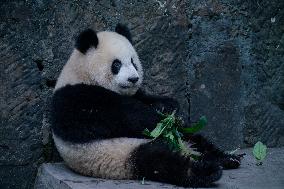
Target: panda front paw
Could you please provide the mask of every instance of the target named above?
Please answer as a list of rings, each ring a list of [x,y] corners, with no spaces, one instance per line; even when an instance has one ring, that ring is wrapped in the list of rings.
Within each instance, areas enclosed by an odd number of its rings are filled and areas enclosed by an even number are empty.
[[[198,161],[193,163],[191,168],[188,173],[189,175],[189,186],[192,187],[207,187],[211,185],[212,185],[213,182],[217,181],[221,178],[222,174],[222,169],[218,163],[206,161]]]
[[[179,103],[175,100],[171,98],[165,97],[162,98],[158,100],[160,101],[154,102],[156,103],[151,104],[156,110],[166,114],[169,114],[173,112],[174,111],[179,109]]]
[[[239,167],[241,163],[241,159],[243,158],[244,154],[235,155],[231,154],[227,154],[225,155],[221,158],[220,162],[224,170],[225,169],[235,169]]]

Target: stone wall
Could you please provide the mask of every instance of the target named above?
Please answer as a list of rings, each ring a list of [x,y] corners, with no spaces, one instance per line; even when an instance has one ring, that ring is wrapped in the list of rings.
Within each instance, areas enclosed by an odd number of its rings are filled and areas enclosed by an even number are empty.
[[[187,62],[189,70],[191,102],[191,117],[196,119],[202,114],[206,114],[209,119],[209,126],[205,129],[205,133],[212,137],[214,141],[218,142],[228,149],[232,149],[237,145],[251,145],[260,140],[271,146],[283,145],[284,119],[283,103],[284,103],[284,40],[283,36],[284,26],[284,2],[280,1],[204,1],[192,1],[191,6],[192,8],[188,14],[192,25],[190,32],[191,36],[189,43],[189,57]]]
[[[173,0],[167,1],[161,0],[145,1],[107,0],[87,1],[83,0],[45,1],[38,0],[30,1],[4,1],[0,2],[0,50],[1,106],[0,149],[0,188],[31,188],[39,165],[46,161],[56,161],[57,156],[50,139],[48,106],[56,79],[73,49],[75,36],[84,29],[89,27],[98,30],[113,30],[118,22],[127,23],[133,33],[135,45],[145,69],[145,90],[151,93],[173,96],[182,104],[182,115],[190,121],[195,121],[201,115],[206,115],[209,123],[203,133],[225,149],[234,149],[238,146],[252,146],[258,139],[271,146],[283,146],[284,142],[284,31],[284,2],[280,0],[265,1],[201,0]]]

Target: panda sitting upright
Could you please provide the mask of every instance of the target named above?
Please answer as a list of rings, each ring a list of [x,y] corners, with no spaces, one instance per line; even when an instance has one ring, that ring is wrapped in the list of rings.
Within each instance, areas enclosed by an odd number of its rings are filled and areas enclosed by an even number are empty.
[[[143,93],[140,88],[143,77],[143,70],[138,56],[132,44],[130,32],[126,26],[118,24],[114,32],[106,31],[96,33],[90,29],[84,31],[78,36],[74,50],[58,79],[55,87],[52,106],[52,131],[55,144],[61,156],[69,167],[80,174],[96,177],[114,179],[144,179],[174,184],[180,186],[192,187],[207,186],[221,178],[222,168],[237,168],[240,164],[240,157],[236,155],[229,155],[219,150],[199,135],[190,136],[190,141],[196,149],[203,154],[199,161],[194,161],[178,152],[172,151],[168,145],[162,141],[158,140],[153,141],[145,137],[142,133],[145,128],[152,130],[163,117],[155,110],[162,107],[164,111],[169,113],[178,108],[178,103],[169,97],[150,96]]]

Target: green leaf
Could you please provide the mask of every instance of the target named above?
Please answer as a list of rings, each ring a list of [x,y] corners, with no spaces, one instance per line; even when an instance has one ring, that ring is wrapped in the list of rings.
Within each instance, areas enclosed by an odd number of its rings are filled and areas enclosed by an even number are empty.
[[[161,117],[166,118],[168,115],[165,114],[160,111],[157,111],[157,112]]]
[[[170,139],[172,142],[175,138],[172,132],[168,132],[168,133],[164,135],[164,137]]]
[[[204,128],[207,123],[207,120],[205,116],[202,116],[197,123],[192,124],[192,126],[187,128],[181,128],[181,132],[185,134],[192,134],[197,132]]]
[[[161,134],[165,127],[162,123],[158,123],[156,128],[152,131],[151,131],[150,135],[155,138],[156,138],[161,135]]]
[[[181,138],[178,138],[178,141],[180,149],[182,152],[182,153],[187,154],[189,154],[188,148],[187,147],[184,142],[183,142]]]
[[[173,151],[177,151],[182,153],[187,156],[189,156],[194,159],[197,160],[200,155],[201,154],[195,151],[195,150],[190,148],[187,144],[187,143],[182,140],[183,134],[180,130],[185,129],[186,133],[189,129],[190,131],[189,132],[193,133],[198,131],[204,127],[206,125],[207,121],[205,117],[201,117],[198,123],[193,124],[192,128],[183,128],[184,123],[183,122],[182,118],[176,117],[175,114],[175,110],[173,113],[169,114],[165,114],[159,113],[163,118],[151,132],[147,129],[143,130],[143,134],[154,139],[159,138],[165,141]]]
[[[259,161],[261,161],[265,158],[267,153],[267,149],[266,144],[265,146],[262,142],[258,141],[254,146],[253,150],[253,154],[255,158]]]
[[[163,136],[166,140],[168,144],[172,150],[179,151],[179,146],[175,136],[173,132],[171,131],[168,132]]]
[[[143,132],[143,134],[149,137],[151,137],[151,132],[146,128]]]
[[[188,155],[195,160],[198,160],[201,155],[198,151],[193,151],[195,150],[187,146],[185,142],[180,138],[178,140],[181,153],[185,155]]]

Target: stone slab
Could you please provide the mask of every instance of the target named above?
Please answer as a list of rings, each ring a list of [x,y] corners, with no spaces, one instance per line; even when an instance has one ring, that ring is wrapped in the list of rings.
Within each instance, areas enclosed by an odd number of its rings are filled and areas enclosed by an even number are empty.
[[[261,166],[257,166],[256,162],[251,153],[252,149],[241,150],[240,152],[248,154],[244,158],[243,162],[240,168],[236,170],[228,170],[224,171],[223,177],[211,188],[226,189],[280,189],[284,188],[284,148],[273,148],[268,150],[268,155]],[[124,180],[110,180],[88,177],[78,175],[69,169],[62,163],[48,163],[42,165],[39,170],[34,189],[95,189],[93,188],[100,189],[154,189],[159,188],[168,189],[177,188],[181,189],[181,187],[177,187],[172,185],[147,181],[147,179],[143,185],[142,181]]]

